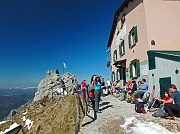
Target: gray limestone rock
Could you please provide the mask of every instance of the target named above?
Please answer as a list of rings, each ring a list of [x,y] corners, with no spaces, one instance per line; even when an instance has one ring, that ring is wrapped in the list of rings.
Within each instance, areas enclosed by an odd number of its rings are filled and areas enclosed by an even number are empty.
[[[16,116],[17,110],[16,109],[12,109],[7,117],[7,120],[11,119],[15,114]]]
[[[63,75],[62,78],[61,78],[58,70],[49,71],[49,69],[46,74],[46,75],[45,79],[41,80],[38,86],[38,89],[33,100],[33,101],[37,101],[42,99],[46,96],[48,96],[50,98],[54,97],[58,95],[57,90],[58,89],[62,88],[63,86],[63,82],[65,85],[66,92],[70,92],[71,91],[73,86],[78,83],[76,78],[73,74],[69,73],[69,72]]]
[[[70,92],[75,84],[78,84],[78,82],[75,76],[72,74],[68,72],[66,74],[62,75],[62,79],[64,82],[66,89],[67,92]]]

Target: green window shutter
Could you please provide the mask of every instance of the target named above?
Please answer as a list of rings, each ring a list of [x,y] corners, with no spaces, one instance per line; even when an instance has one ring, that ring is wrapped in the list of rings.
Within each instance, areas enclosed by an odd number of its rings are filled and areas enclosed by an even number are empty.
[[[121,57],[122,54],[121,47],[121,43],[119,46],[119,53]]]
[[[111,81],[114,82],[115,80],[115,72],[113,71],[111,75]]]
[[[137,26],[134,27],[135,40],[136,44],[138,41],[138,35],[137,30]]]
[[[111,74],[111,81],[113,81],[112,72]]]
[[[115,50],[114,53],[113,57],[114,61],[114,63],[117,59],[117,50]]]
[[[155,56],[148,55],[148,58],[149,70],[156,69]]]
[[[123,43],[123,53],[125,53],[125,49],[124,40]]]
[[[134,77],[133,76],[133,65],[134,64],[130,63],[130,71],[129,69],[130,73],[130,78]]]
[[[115,51],[113,54],[113,60],[115,63]]]
[[[114,50],[113,57],[113,61],[115,62],[116,61],[115,58],[116,55]]]
[[[140,77],[140,61],[138,60],[136,60],[136,71],[137,77]]]
[[[116,80],[118,80],[118,70],[116,70]]]
[[[128,38],[129,44],[129,49],[131,46],[131,34],[129,32]]]

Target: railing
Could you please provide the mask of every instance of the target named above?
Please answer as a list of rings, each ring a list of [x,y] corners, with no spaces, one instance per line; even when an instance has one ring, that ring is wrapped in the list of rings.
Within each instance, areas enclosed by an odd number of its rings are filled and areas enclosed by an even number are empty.
[[[88,111],[88,103],[87,98],[85,98],[83,89],[79,90],[77,90],[75,96],[76,94],[76,117],[75,130],[75,134],[79,134],[78,133],[80,129],[80,124],[82,119],[87,115]],[[83,112],[83,116],[81,118],[81,112],[82,114]],[[81,111],[82,109],[82,112]]]
[[[18,125],[18,126],[12,129],[5,133],[6,134],[17,134],[21,131],[19,130],[22,130],[22,133],[25,134],[24,130],[22,126],[23,125]]]

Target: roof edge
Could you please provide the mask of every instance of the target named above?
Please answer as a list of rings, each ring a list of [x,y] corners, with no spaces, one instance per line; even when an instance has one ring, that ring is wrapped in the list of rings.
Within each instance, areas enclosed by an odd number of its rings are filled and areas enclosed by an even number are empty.
[[[119,14],[129,1],[132,1],[130,0],[124,0],[124,1],[115,13],[113,21],[111,28],[111,30],[108,41],[107,47],[111,47],[112,40],[114,35],[117,22],[118,16]]]
[[[161,58],[170,60],[180,62],[180,51],[174,50],[175,51],[171,50],[173,51],[169,50],[149,50],[148,52],[147,50],[147,55],[149,55]],[[176,53],[173,53],[174,52]]]

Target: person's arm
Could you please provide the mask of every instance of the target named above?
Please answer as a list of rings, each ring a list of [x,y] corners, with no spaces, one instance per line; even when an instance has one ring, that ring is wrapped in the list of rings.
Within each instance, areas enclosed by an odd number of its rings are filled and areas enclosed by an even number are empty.
[[[164,100],[160,100],[164,102],[164,104],[168,103],[172,103],[174,101],[171,97],[170,99],[166,101]]]

